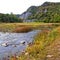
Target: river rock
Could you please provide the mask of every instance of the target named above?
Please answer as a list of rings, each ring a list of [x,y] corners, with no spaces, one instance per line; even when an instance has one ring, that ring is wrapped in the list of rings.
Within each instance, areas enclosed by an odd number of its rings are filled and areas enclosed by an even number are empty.
[[[46,57],[50,58],[54,56],[52,55],[47,55]]]

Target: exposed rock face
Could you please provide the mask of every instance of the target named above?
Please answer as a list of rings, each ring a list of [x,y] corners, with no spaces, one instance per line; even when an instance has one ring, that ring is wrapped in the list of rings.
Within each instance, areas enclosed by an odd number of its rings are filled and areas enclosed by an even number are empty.
[[[23,12],[25,13],[21,14],[19,18],[23,19],[27,19],[28,17],[29,16],[33,13],[29,12]]]
[[[60,12],[60,7],[59,6],[60,6],[60,2],[59,3],[58,2],[56,3],[56,2],[46,2],[42,4],[41,6],[32,6],[28,8],[27,11],[24,12],[24,13],[21,14],[21,15],[17,15],[19,18],[23,19],[23,22],[33,22],[37,20],[41,21],[42,20],[43,21],[44,20],[45,21],[45,20],[50,20],[50,19],[52,20],[52,19],[55,19],[53,17],[51,17],[52,13],[55,15],[54,13],[56,13],[57,11]],[[50,15],[49,14],[50,14]],[[49,15],[49,16],[48,15]]]
[[[36,6],[32,6],[28,8],[26,12],[22,13],[21,15],[17,15],[18,17],[25,20],[30,16],[37,11],[37,7]]]

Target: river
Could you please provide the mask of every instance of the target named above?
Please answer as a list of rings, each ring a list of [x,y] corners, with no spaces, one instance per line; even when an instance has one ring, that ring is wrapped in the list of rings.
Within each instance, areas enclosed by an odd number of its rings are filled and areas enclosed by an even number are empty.
[[[40,31],[38,30],[33,30],[35,31],[31,31],[27,33],[9,33],[5,32],[7,33],[0,32],[0,60],[4,57],[9,56],[7,55],[12,55],[16,54],[19,55],[20,53],[21,52],[26,49],[27,45],[33,41],[34,40],[34,36]],[[7,43],[8,45],[9,46],[5,46],[2,44]],[[22,42],[25,42],[23,45]]]

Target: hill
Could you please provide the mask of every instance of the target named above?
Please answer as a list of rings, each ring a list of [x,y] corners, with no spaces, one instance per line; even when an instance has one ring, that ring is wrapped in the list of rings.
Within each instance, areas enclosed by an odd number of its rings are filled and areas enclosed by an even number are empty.
[[[28,11],[26,11],[18,17],[21,18],[22,18],[22,19],[27,21],[30,20],[29,22],[32,22],[32,20],[36,22],[51,22],[49,23],[54,22],[55,23],[56,22],[60,22],[60,2],[46,2],[44,3],[40,6],[31,6],[31,7],[26,10]]]

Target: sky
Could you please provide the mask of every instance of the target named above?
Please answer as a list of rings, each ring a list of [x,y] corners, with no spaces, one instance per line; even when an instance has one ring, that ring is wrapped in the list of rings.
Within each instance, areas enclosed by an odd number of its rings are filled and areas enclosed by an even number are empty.
[[[12,13],[11,12],[14,14],[21,14],[25,11],[31,6],[39,6],[45,2],[47,1],[50,2],[60,2],[60,0],[0,0],[0,13],[6,13],[4,14],[8,13]]]

